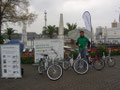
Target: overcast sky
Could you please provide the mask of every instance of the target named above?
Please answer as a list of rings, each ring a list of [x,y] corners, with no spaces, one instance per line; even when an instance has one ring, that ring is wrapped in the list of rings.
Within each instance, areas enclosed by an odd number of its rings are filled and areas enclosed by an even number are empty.
[[[47,25],[54,25],[58,26],[59,25],[59,21],[60,13],[63,13],[64,21],[64,25],[66,28],[66,24],[67,22],[72,23],[77,23],[78,27],[85,27],[84,22],[82,18],[82,14],[86,11],[89,11],[91,15],[92,19],[92,25],[94,29],[94,31],[97,26],[105,26],[110,27],[111,25],[111,23],[115,18],[117,22],[118,20],[120,11],[119,6],[120,8],[120,0],[30,0],[31,5],[30,7],[31,11],[35,11],[38,15],[38,17],[34,23],[29,27],[27,28],[27,32],[34,32],[41,33],[42,29],[42,28],[44,25],[44,10],[46,10],[48,14],[47,15]],[[22,31],[20,27],[13,27],[15,28],[20,31],[17,32],[21,32]]]

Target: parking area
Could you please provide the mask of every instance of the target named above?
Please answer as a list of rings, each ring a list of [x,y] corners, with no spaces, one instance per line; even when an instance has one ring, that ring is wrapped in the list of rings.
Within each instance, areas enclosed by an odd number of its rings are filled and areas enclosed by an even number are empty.
[[[90,68],[88,73],[84,75],[78,75],[72,70],[74,69],[70,69],[68,70],[63,72],[63,77],[56,81],[50,81],[45,72],[43,75],[39,75],[37,71],[37,68],[31,65],[25,64],[22,65],[22,66],[24,69],[24,75],[22,79],[1,79],[0,77],[0,90],[120,90],[120,56],[114,56],[114,57],[116,60],[116,66],[112,67],[111,68],[106,65],[104,69],[101,71],[97,71],[91,67]]]

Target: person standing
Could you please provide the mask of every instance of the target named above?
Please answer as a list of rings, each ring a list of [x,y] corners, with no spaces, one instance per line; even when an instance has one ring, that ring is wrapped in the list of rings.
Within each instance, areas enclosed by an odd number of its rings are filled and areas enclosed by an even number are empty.
[[[78,47],[79,53],[85,58],[83,59],[87,61],[86,54],[86,45],[89,49],[90,47],[90,42],[88,38],[84,36],[84,31],[80,31],[80,36],[77,40],[76,44]]]

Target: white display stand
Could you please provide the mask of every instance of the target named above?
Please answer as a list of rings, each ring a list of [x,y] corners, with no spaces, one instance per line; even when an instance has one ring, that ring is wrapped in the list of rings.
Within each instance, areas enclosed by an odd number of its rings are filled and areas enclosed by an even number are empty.
[[[35,55],[35,63],[39,62],[40,58],[44,57],[41,55],[44,54],[48,54],[49,57],[53,59],[54,57],[55,59],[56,55],[51,49],[52,48],[57,52],[58,56],[58,58],[63,58],[64,56],[64,40],[60,39],[45,39],[43,40],[36,40],[34,41]]]
[[[7,45],[0,45],[1,51],[1,62],[2,76],[0,77],[5,78],[21,78],[22,77],[21,74],[21,68],[20,53],[20,46],[18,45],[9,45],[5,44]]]

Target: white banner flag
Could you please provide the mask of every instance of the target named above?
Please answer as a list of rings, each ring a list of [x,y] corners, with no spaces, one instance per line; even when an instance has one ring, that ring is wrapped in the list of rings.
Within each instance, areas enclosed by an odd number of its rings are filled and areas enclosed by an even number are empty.
[[[92,32],[91,17],[91,16],[89,12],[87,11],[86,10],[83,14],[83,17],[86,28],[88,31]]]

